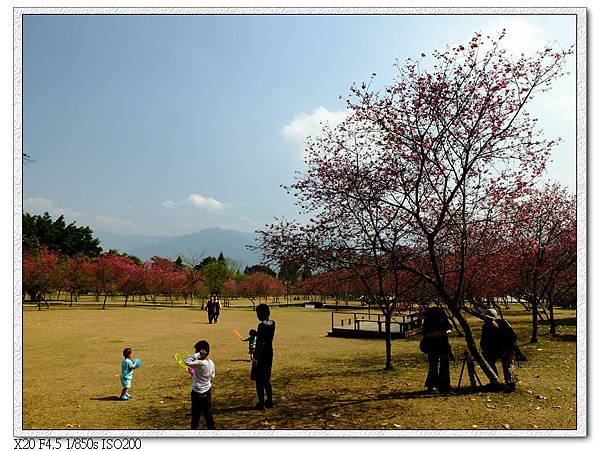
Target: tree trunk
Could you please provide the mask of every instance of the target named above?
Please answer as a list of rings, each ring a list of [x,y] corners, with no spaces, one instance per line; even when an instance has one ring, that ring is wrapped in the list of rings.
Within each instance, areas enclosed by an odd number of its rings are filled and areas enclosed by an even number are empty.
[[[391,312],[386,312],[384,316],[385,316],[385,337],[386,355],[385,370],[389,370],[393,369],[392,364],[392,358],[391,335]]]
[[[556,335],[556,325],[554,316],[553,301],[554,300],[550,299],[548,301],[548,308],[549,316],[550,328],[549,333],[552,335]]]
[[[531,303],[532,309],[532,328],[531,343],[537,343],[538,323],[538,300],[536,299],[532,299]]]
[[[457,326],[454,315],[453,316],[452,312],[448,312],[450,313],[449,317],[450,321],[451,322],[459,337],[463,337],[464,336],[462,332],[458,326]]]
[[[127,294],[125,294],[125,298],[124,307],[127,307],[128,299],[129,295]]]
[[[104,298],[102,309],[105,309],[105,307],[107,299],[107,294],[105,291]]]

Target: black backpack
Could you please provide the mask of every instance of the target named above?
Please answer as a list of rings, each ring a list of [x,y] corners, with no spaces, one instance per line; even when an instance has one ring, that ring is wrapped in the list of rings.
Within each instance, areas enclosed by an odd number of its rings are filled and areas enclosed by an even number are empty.
[[[505,347],[509,347],[516,344],[517,338],[516,334],[510,325],[506,320],[502,319],[497,319],[496,322],[499,326],[498,337],[499,344]]]

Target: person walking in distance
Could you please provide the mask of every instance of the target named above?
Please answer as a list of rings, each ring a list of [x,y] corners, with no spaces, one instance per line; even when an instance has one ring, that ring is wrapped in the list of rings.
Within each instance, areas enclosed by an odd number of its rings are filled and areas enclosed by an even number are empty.
[[[209,324],[212,324],[214,319],[215,319],[215,302],[212,295],[211,294],[210,298],[207,303],[206,308],[206,312],[207,310]]]
[[[217,323],[220,313],[221,308],[221,304],[219,299],[218,296],[214,296],[213,307],[213,317],[214,323]]]

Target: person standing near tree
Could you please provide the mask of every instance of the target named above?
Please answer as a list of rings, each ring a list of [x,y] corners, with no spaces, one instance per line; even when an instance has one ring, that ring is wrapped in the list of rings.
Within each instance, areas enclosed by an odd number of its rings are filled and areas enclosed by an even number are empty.
[[[270,310],[267,304],[259,304],[256,308],[256,315],[260,322],[257,327],[256,342],[256,346],[252,363],[251,378],[256,384],[256,390],[259,403],[254,407],[258,410],[273,407],[272,388],[270,381],[273,357],[273,349],[272,344],[275,331],[275,322],[270,319]]]
[[[429,391],[433,391],[436,387],[440,393],[450,393],[450,360],[454,359],[448,337],[452,327],[444,309],[439,307],[433,307],[426,310],[424,314],[423,329],[423,337],[420,343],[420,350],[428,356],[429,369],[425,385]]]
[[[501,359],[506,391],[514,391],[516,386],[513,371],[513,363],[518,350],[517,336],[511,326],[506,320],[498,318],[498,312],[494,309],[488,309],[485,314],[480,343],[483,355],[485,359],[497,375],[496,361]]]

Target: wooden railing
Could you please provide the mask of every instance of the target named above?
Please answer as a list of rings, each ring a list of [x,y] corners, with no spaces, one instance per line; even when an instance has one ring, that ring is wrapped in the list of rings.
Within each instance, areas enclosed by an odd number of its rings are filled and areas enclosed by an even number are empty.
[[[340,328],[347,329],[352,328],[356,331],[361,330],[361,323],[376,323],[378,332],[382,334],[385,330],[385,316],[381,314],[357,312],[343,312],[331,311],[331,322],[332,332],[336,326],[336,317]],[[410,313],[403,315],[392,316],[391,325],[398,325],[401,334],[422,326],[422,319],[419,313]]]

